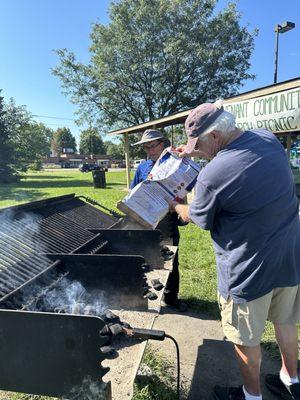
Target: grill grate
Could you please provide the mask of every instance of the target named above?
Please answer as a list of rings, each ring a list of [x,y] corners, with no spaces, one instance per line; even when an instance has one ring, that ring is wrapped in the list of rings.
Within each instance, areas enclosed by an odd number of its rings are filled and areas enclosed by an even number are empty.
[[[51,260],[42,254],[58,254],[63,253],[67,254],[80,251],[80,248],[97,236],[85,228],[93,226],[99,227],[110,226],[117,220],[105,214],[71,195],[56,198],[8,208],[0,211],[0,298],[7,295],[49,267]],[[87,252],[96,253],[106,244],[98,240],[93,245],[89,245]]]
[[[86,229],[106,229],[111,227],[118,219],[110,215],[104,213],[98,209],[88,204],[77,198],[75,198],[70,201],[54,205],[51,207],[51,211],[59,213],[65,217],[69,220],[74,222],[80,225]]]

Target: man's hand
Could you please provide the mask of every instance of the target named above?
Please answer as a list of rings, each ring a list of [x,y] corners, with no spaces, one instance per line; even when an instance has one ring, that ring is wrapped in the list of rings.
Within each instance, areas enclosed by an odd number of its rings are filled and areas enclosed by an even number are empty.
[[[189,216],[189,205],[183,204],[179,204],[177,203],[174,207],[174,208],[176,212],[184,222],[190,222],[191,220]]]
[[[197,149],[196,149],[191,153],[186,153],[185,151],[186,145],[181,145],[179,146],[171,149],[176,153],[178,153],[177,155],[182,158],[185,157],[191,158],[192,157],[204,157],[205,159],[205,156],[203,152]]]
[[[181,146],[173,147],[172,146],[172,151],[180,154],[180,153],[184,152],[186,145],[179,145]]]
[[[189,223],[191,220],[188,213],[189,211],[189,205],[185,204],[181,204],[174,201],[170,201],[169,199],[166,199],[169,205],[169,208],[170,212],[176,212],[183,221]]]

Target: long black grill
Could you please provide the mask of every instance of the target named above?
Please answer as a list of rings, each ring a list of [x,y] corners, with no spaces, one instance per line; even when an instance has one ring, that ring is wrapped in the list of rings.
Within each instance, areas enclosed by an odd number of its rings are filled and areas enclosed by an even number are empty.
[[[110,385],[103,384],[102,377],[107,371],[100,363],[106,357],[104,353],[96,353],[107,340],[100,334],[106,325],[101,316],[105,307],[135,310],[147,310],[148,301],[145,295],[145,272],[150,266],[161,269],[163,262],[161,251],[159,231],[135,230],[124,230],[116,228],[121,220],[118,214],[104,212],[78,197],[67,195],[0,210],[0,371],[0,389],[53,396],[68,396],[75,399],[78,387],[88,382],[98,388],[103,400],[111,400]],[[79,298],[76,299],[75,309],[79,315],[68,315],[72,307],[66,304],[55,305],[48,303],[48,296],[57,297],[61,282],[64,282],[66,293],[74,282],[80,286]],[[87,299],[93,298],[93,304],[85,304],[84,311],[80,300],[84,293]],[[24,357],[32,360],[29,367],[23,370]],[[18,343],[24,344],[26,348],[25,355]],[[9,369],[7,365],[8,354],[10,359]]]

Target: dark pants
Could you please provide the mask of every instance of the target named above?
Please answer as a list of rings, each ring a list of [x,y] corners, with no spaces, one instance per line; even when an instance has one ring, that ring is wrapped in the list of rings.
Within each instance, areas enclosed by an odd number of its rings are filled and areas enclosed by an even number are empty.
[[[168,213],[164,219],[159,223],[156,229],[159,229],[162,233],[162,244],[169,245],[178,246],[180,237],[179,233],[178,224],[178,217],[176,213]],[[165,289],[164,294],[164,299],[166,303],[171,303],[178,298],[180,277],[179,276],[179,269],[178,250],[173,261],[173,269],[169,276]]]
[[[178,252],[177,252],[173,262],[173,269],[169,276],[165,289],[164,294],[164,299],[166,303],[171,303],[177,299],[178,298],[179,288],[180,278],[179,273],[179,269]]]

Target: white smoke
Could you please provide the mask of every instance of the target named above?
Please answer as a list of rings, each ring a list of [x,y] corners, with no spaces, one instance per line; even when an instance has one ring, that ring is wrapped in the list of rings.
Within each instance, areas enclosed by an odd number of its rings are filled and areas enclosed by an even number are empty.
[[[7,274],[10,275],[10,267],[16,275],[18,271],[17,263],[25,261],[25,266],[28,258],[28,264],[34,263],[35,267],[32,271],[28,270],[28,280],[41,271],[53,262],[41,253],[47,253],[47,244],[41,243],[39,236],[41,232],[41,217],[36,214],[29,212],[16,214],[12,209],[0,211],[0,272],[7,270]],[[104,298],[104,292],[99,290],[87,291],[81,283],[64,278],[59,280],[55,277],[57,284],[46,287],[41,284],[34,287],[24,288],[22,302],[25,306],[24,309],[55,312],[62,312],[71,314],[92,315],[101,315],[106,309]],[[10,284],[16,287],[20,286],[20,282],[12,277]],[[20,270],[20,281],[26,282],[25,272]],[[2,292],[6,293],[12,289],[4,286]],[[0,279],[0,292],[2,290],[1,277]]]
[[[9,239],[12,246],[15,246],[20,253],[28,254],[30,255],[42,253],[46,253],[46,246],[37,239],[40,231],[40,223],[39,225],[40,218],[38,215],[28,212],[15,216],[13,210],[6,210],[0,213],[0,239],[5,244],[5,239]]]
[[[71,396],[72,400],[106,400],[108,399],[106,387],[106,384],[102,383],[101,385],[97,382],[92,381],[91,378],[85,378],[80,386],[75,387],[71,392]]]
[[[105,303],[104,292],[96,289],[87,291],[83,285],[78,281],[72,281],[64,276],[63,278],[58,280],[54,287],[46,288],[42,286],[34,287],[28,296],[23,296],[22,301],[24,305],[28,304],[28,309],[32,311],[43,311],[72,314],[102,316],[107,309],[107,307]]]

